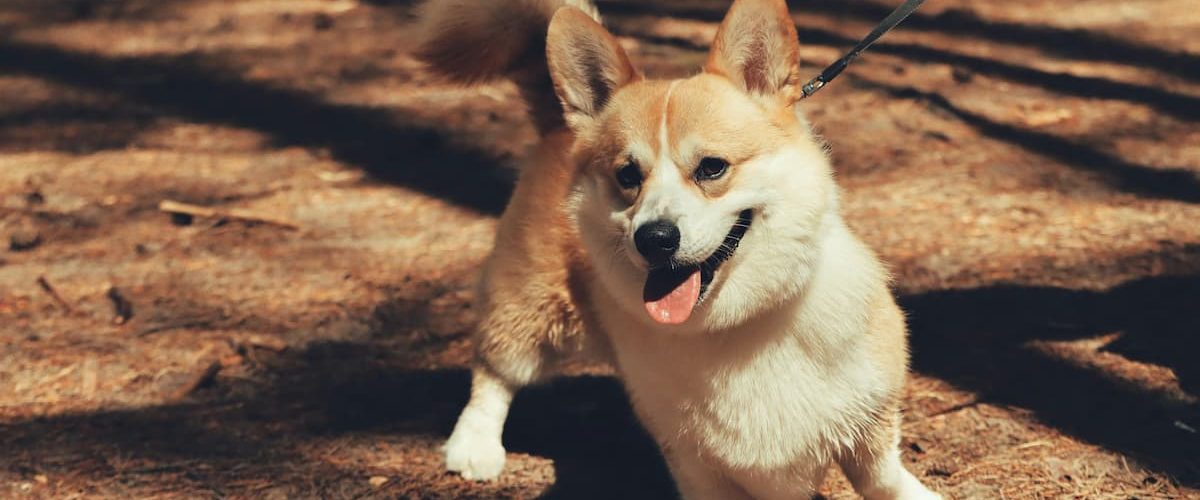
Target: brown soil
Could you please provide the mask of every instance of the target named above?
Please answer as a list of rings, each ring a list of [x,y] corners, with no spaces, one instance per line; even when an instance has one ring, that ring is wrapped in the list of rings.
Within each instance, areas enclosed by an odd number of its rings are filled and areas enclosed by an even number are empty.
[[[614,378],[594,373],[565,378],[521,394],[505,432],[510,465],[499,482],[473,484],[443,472],[438,448],[466,397],[473,280],[511,185],[511,169],[535,138],[509,84],[466,90],[439,84],[410,59],[412,4],[402,0],[7,0],[0,3],[0,453],[0,497],[152,497],[661,498],[673,491],[653,444],[641,433]],[[899,294],[911,318],[915,374],[907,394],[903,449],[910,469],[953,498],[1183,498],[1200,493],[1200,125],[1200,14],[1192,0],[944,1],[931,2],[804,107],[832,147],[852,224],[894,266]],[[695,72],[724,3],[606,1],[600,8],[650,75],[669,76]],[[814,74],[883,17],[893,2],[795,2],[805,62]],[[295,222],[299,229],[233,219],[169,216],[156,209],[162,199],[251,212]],[[844,479],[831,475],[826,496],[849,497]],[[113,297],[122,297],[133,315],[121,323]]]

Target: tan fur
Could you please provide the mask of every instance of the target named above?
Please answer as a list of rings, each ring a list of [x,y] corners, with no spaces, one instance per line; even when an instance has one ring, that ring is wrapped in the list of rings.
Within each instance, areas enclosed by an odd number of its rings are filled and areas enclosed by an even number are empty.
[[[697,189],[714,198],[722,196],[737,184],[736,180],[741,173],[737,166],[745,163],[758,151],[776,149],[786,142],[799,139],[786,132],[797,128],[795,114],[789,113],[763,114],[761,108],[742,101],[732,101],[720,98],[730,92],[732,84],[725,78],[707,73],[681,83],[675,91],[677,98],[669,114],[668,138],[679,137],[683,131],[696,131],[697,146],[688,157],[674,158],[682,174],[690,176],[703,158],[709,156],[723,158],[733,166],[732,172],[715,182],[697,185]]]
[[[598,21],[599,15],[588,0],[449,0],[436,0],[424,3],[419,10],[421,41],[414,54],[434,71],[455,81],[468,84],[479,83],[501,78],[510,78],[516,82],[529,106],[531,115],[541,132],[548,133],[562,126],[562,111],[554,94],[546,68],[545,51],[546,28],[555,12],[565,4]]]
[[[562,131],[545,138],[528,167],[522,170],[516,190],[499,223],[494,250],[485,265],[480,293],[481,321],[477,329],[477,350],[480,361],[511,384],[523,385],[536,381],[543,374],[543,358],[552,363],[561,355],[577,352],[583,348],[581,317],[576,305],[583,302],[569,284],[569,272],[583,269],[587,264],[580,254],[565,202],[573,181],[573,172],[561,168],[572,139],[570,132]],[[528,359],[535,363],[518,372],[507,369],[515,358]]]
[[[703,74],[670,82],[643,80],[613,36],[596,23],[594,10],[554,9],[570,2],[507,0],[469,6],[464,0],[448,0],[445,7],[428,7],[433,34],[423,45],[422,56],[437,68],[466,81],[506,74],[518,79],[549,73],[565,121],[540,127],[544,138],[522,174],[498,227],[495,248],[483,270],[471,398],[445,447],[447,467],[470,479],[493,479],[505,463],[500,435],[514,390],[554,374],[561,361],[582,354],[616,362],[642,422],[658,441],[684,498],[798,498],[815,493],[829,463],[839,463],[860,493],[869,498],[937,498],[902,468],[898,453],[900,398],[908,366],[904,319],[888,289],[885,268],[842,222],[831,167],[794,104],[798,98],[798,42],[783,0],[738,0],[721,26]],[[703,261],[745,209],[757,214],[737,253],[715,273],[708,298],[695,307],[692,320],[670,328],[653,323],[641,309],[640,287],[647,270],[629,236],[648,219],[674,219],[688,236],[677,253]],[[731,167],[721,178],[701,181],[693,173],[704,157],[722,157]],[[517,55],[535,45],[526,33],[512,33],[517,24],[548,38],[544,63]],[[632,162],[645,177],[637,187],[623,188],[615,180],[617,171]],[[545,113],[545,87],[526,87],[534,109]],[[482,43],[494,46],[470,69],[467,56]]]

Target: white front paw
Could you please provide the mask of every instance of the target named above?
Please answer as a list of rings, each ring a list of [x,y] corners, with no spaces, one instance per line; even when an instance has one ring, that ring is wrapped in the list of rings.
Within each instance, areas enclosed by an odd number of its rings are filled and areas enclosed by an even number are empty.
[[[469,431],[465,429],[456,429],[450,438],[443,446],[447,469],[453,472],[459,472],[464,479],[488,481],[493,480],[502,472],[506,457],[504,448],[497,436],[486,436],[481,433]]]
[[[905,500],[943,500],[942,496],[929,489],[913,476],[905,490],[898,498]]]

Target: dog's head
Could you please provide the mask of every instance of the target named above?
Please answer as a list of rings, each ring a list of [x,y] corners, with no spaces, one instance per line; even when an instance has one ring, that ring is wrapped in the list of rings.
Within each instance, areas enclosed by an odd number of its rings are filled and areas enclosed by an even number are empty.
[[[585,14],[570,8],[561,9],[551,22],[547,42],[548,65],[569,126],[577,135],[573,156],[580,170],[578,218],[583,241],[603,286],[625,309],[661,324],[679,324],[687,332],[729,328],[799,293],[815,253],[814,239],[835,203],[836,191],[825,154],[794,107],[801,94],[796,31],[783,0],[738,0],[720,27],[703,72],[690,78],[670,81],[643,80],[613,36]]]

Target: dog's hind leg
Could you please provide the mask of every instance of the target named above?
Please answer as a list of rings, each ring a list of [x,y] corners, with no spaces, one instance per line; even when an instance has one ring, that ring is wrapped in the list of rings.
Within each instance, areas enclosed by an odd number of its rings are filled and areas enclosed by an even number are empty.
[[[499,475],[505,463],[505,450],[502,444],[502,432],[513,396],[520,388],[554,375],[564,359],[581,350],[583,338],[579,321],[564,289],[558,289],[562,293],[522,294],[520,290],[546,290],[542,287],[519,286],[513,276],[498,276],[489,269],[485,270],[482,319],[475,335],[476,356],[473,367],[470,400],[462,412],[451,436],[443,447],[447,468],[470,480],[491,480]],[[488,285],[496,285],[498,280],[506,280],[501,287],[518,293],[503,294]],[[532,276],[521,276],[518,280],[529,280]]]
[[[474,338],[476,353],[473,369],[471,397],[444,449],[448,469],[470,479],[493,479],[502,471],[505,457],[500,438],[513,394],[522,387],[555,375],[563,360],[586,354],[603,358],[602,342],[584,332],[580,298],[581,290],[576,282],[583,272],[570,250],[575,239],[566,203],[573,181],[573,170],[564,155],[571,149],[573,136],[565,131],[546,136],[520,174],[514,194],[499,223],[494,250],[484,267],[478,296],[480,319]]]
[[[496,312],[492,310],[480,325],[476,337],[476,355],[472,370],[470,400],[460,415],[452,434],[443,447],[447,469],[461,474],[464,478],[472,480],[492,480],[499,475],[505,463],[505,450],[502,444],[502,431],[515,391],[545,376],[546,357],[532,331],[497,330],[497,328],[537,328],[533,325],[505,325],[503,321],[496,321]]]

